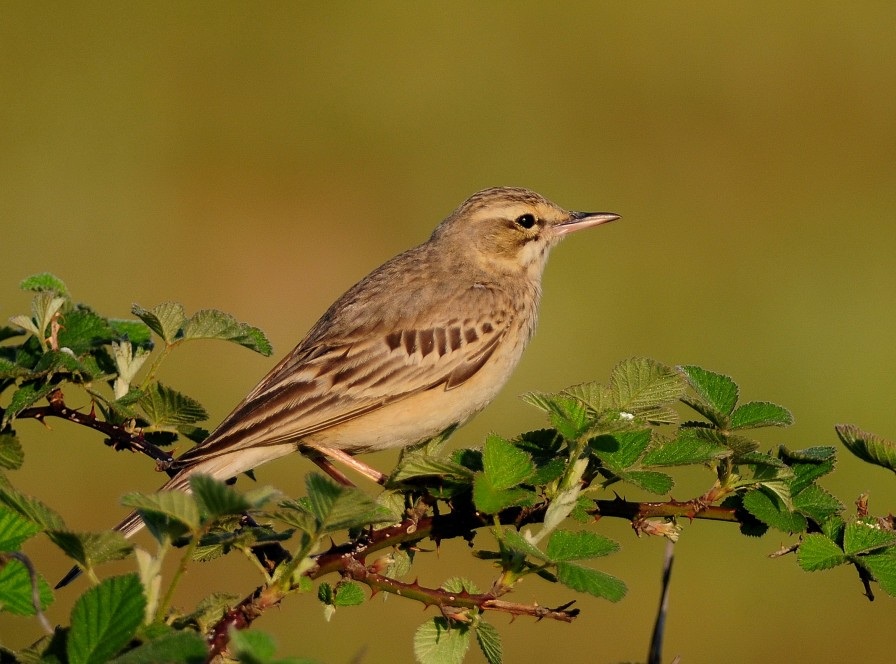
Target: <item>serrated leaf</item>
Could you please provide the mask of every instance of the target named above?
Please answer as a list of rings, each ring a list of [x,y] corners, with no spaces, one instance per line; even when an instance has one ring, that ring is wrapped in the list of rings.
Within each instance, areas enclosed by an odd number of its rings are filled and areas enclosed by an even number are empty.
[[[57,513],[35,498],[20,493],[9,487],[2,487],[0,491],[0,502],[11,510],[39,526],[44,530],[59,529],[64,529],[64,523],[61,517]]]
[[[366,598],[362,588],[358,583],[351,581],[339,583],[333,600],[334,606],[354,606],[363,604]]]
[[[71,625],[66,646],[69,662],[73,664],[99,664],[107,661],[131,640],[142,622],[146,600],[138,576],[133,574],[105,579],[98,585],[87,590],[75,603],[71,616]]]
[[[273,664],[272,660],[276,653],[276,645],[272,637],[266,633],[255,630],[234,630],[230,630],[230,649],[240,664]]]
[[[106,320],[89,309],[80,307],[64,314],[61,328],[58,334],[59,347],[67,348],[78,357],[94,347],[108,343],[114,338],[114,333]]]
[[[616,473],[622,472],[636,464],[650,444],[652,433],[650,429],[640,429],[638,430],[622,431],[598,436],[589,440],[589,445],[594,452],[609,469]]]
[[[876,553],[860,556],[857,562],[870,572],[883,590],[892,596],[896,596],[896,549],[890,548],[880,553]]]
[[[557,578],[559,582],[575,590],[614,602],[621,600],[627,592],[626,585],[620,579],[600,571],[567,562],[557,563]]]
[[[726,446],[696,435],[692,429],[681,429],[676,438],[664,442],[648,451],[641,460],[641,464],[645,466],[676,466],[681,465],[704,464],[731,455],[731,450]]]
[[[271,355],[273,349],[269,341],[260,329],[238,321],[231,315],[221,311],[212,309],[198,311],[183,324],[183,339],[216,339],[234,342],[266,356]]]
[[[139,348],[148,349],[152,347],[152,341],[151,330],[143,321],[137,320],[115,319],[108,319],[108,323],[115,335],[119,340],[126,341]]]
[[[226,515],[240,515],[251,508],[249,502],[233,489],[223,482],[203,474],[194,474],[189,477],[190,487],[202,514],[206,518],[214,520]]]
[[[844,535],[843,549],[847,555],[852,556],[871,552],[882,547],[890,547],[896,545],[896,532],[883,528],[874,521],[861,519],[853,522],[847,523]]]
[[[213,593],[201,600],[193,611],[174,620],[171,624],[178,629],[183,629],[188,626],[193,625],[197,626],[200,634],[205,633],[223,616],[225,612],[240,600],[240,596],[236,594],[224,593]]]
[[[525,537],[517,531],[511,528],[505,528],[501,533],[501,539],[507,547],[524,555],[533,557],[544,562],[550,562],[550,558],[543,552],[535,546]]]
[[[418,453],[411,453],[403,456],[399,465],[390,476],[386,486],[390,486],[419,477],[440,477],[445,479],[462,483],[472,482],[473,472],[467,468],[448,459],[438,458]]]
[[[473,499],[477,509],[481,512],[488,514],[495,514],[511,506],[534,503],[535,495],[532,491],[517,487],[506,489],[501,489],[494,486],[489,475],[485,474],[477,474],[473,483]]]
[[[767,525],[787,533],[804,532],[807,526],[805,517],[801,514],[790,511],[780,496],[768,489],[767,485],[763,485],[761,488],[750,491],[743,496],[743,507],[752,515]]]
[[[456,576],[448,579],[439,586],[448,592],[460,594],[464,592],[472,594],[478,594],[480,591],[476,584],[471,580],[460,576]]]
[[[793,508],[809,517],[819,524],[823,523],[833,516],[843,511],[844,507],[839,500],[818,485],[812,484],[802,490],[793,497]]]
[[[9,431],[0,434],[0,468],[10,470],[16,470],[21,467],[24,460],[24,451],[19,440],[15,433]]]
[[[149,421],[149,426],[160,427],[171,425],[190,424],[207,419],[207,413],[200,403],[191,397],[158,383],[152,383],[140,398],[139,404],[146,414]]]
[[[566,440],[575,440],[587,429],[590,424],[586,407],[580,400],[562,393],[556,394],[550,394],[533,392],[522,395],[524,401],[545,411],[549,414],[552,425]]]
[[[41,527],[17,513],[5,507],[0,507],[0,552],[6,552],[19,550],[23,542],[35,534],[41,531]]]
[[[547,555],[553,561],[567,561],[594,558],[604,556],[619,550],[619,545],[610,539],[589,531],[576,531],[556,530],[551,535],[546,548]]]
[[[420,664],[462,664],[464,658],[469,647],[469,630],[465,625],[451,624],[444,618],[438,617],[425,621],[415,632],[413,641],[415,657]]]
[[[176,662],[180,664],[202,664],[208,659],[208,650],[202,637],[196,632],[186,631],[173,631],[160,637],[155,638],[112,660],[109,664],[157,664],[161,662]]]
[[[610,382],[611,393],[617,407],[625,411],[635,414],[654,409],[676,400],[684,393],[685,385],[678,374],[671,368],[648,358],[631,358],[620,363],[612,370]]]
[[[636,470],[621,472],[618,476],[624,481],[635,485],[642,489],[655,494],[668,494],[674,486],[674,482],[671,476],[657,471]]]
[[[29,572],[25,565],[19,559],[11,558],[0,566],[0,611],[4,611],[21,616],[32,616],[36,613],[34,605],[34,590]],[[41,609],[45,609],[53,601],[53,594],[47,582],[41,577],[37,575],[37,586]]]
[[[852,424],[841,424],[834,427],[842,443],[855,455],[866,462],[872,463],[896,472],[896,443],[875,434],[867,432]]]
[[[731,414],[729,427],[733,429],[766,427],[771,426],[789,426],[794,423],[792,413],[787,409],[774,403],[754,401],[746,403],[737,407]]]
[[[123,505],[136,509],[144,513],[156,513],[181,524],[192,532],[198,532],[200,525],[200,515],[195,499],[191,496],[180,491],[163,491],[155,494],[144,494],[135,492],[127,494],[120,500]]]
[[[530,456],[525,452],[517,448],[511,443],[496,435],[490,435],[485,442],[483,450],[483,471],[494,488],[499,490],[506,489],[516,486],[523,482],[533,474],[535,469]]]
[[[183,306],[175,302],[166,302],[147,310],[136,304],[132,306],[131,312],[145,323],[149,328],[163,339],[166,343],[170,344],[178,340],[181,329],[187,320]]]
[[[318,474],[312,473],[306,478],[309,506],[317,521],[320,534],[381,522],[390,522],[393,517],[386,509],[381,507],[371,498],[357,488],[340,486]]]
[[[50,383],[37,384],[33,383],[28,383],[22,385],[19,389],[15,390],[5,411],[4,416],[4,423],[8,422],[15,418],[22,410],[31,406],[48,395],[56,389],[56,386]]]
[[[45,272],[29,276],[22,280],[19,285],[20,289],[26,291],[41,292],[48,291],[64,296],[68,296],[68,291],[66,286],[62,280],[49,273]]]
[[[0,380],[14,380],[28,376],[32,376],[33,372],[29,369],[21,366],[1,357],[0,358]]]
[[[503,661],[503,652],[501,639],[498,630],[492,625],[484,620],[480,620],[476,626],[475,631],[477,642],[488,664],[501,664]]]
[[[68,531],[54,530],[47,533],[50,538],[66,555],[72,558],[84,568],[91,568],[102,563],[127,557],[133,548],[121,533],[114,531],[106,531],[98,533],[75,533]]]
[[[847,562],[846,556],[837,544],[824,535],[817,533],[813,533],[802,536],[797,556],[800,567],[806,571],[813,571],[829,569]]]
[[[693,365],[677,367],[697,395],[696,399],[686,397],[681,399],[719,427],[726,428],[731,414],[738,400],[739,392],[737,384],[728,376],[710,371]]]

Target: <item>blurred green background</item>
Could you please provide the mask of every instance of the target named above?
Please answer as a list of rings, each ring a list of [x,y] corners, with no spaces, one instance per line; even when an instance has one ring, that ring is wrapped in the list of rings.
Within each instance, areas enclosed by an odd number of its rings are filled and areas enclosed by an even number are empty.
[[[476,189],[501,184],[531,187],[569,208],[618,211],[624,220],[569,239],[555,251],[546,274],[540,331],[500,399],[455,437],[474,445],[490,430],[509,435],[543,425],[540,415],[516,395],[605,377],[620,358],[644,354],[668,363],[695,363],[735,376],[746,399],[771,399],[793,409],[796,426],[765,433],[766,444],[836,445],[833,423],[847,421],[896,437],[894,263],[896,252],[896,4],[835,2],[543,3],[79,3],[5,2],[0,9],[0,119],[1,319],[27,310],[28,298],[16,289],[20,278],[47,269],[64,279],[75,296],[107,315],[126,316],[132,303],[183,302],[189,310],[216,306],[266,330],[276,346],[273,359],[221,344],[186,346],[170,363],[162,380],[205,401],[215,423],[296,342],[337,295],[392,254],[426,239],[436,223]],[[852,569],[806,575],[791,558],[769,560],[765,555],[794,539],[777,532],[746,541],[729,526],[699,522],[687,526],[678,547],[665,652],[690,662],[891,662],[896,600],[883,595],[869,603]],[[662,541],[635,538],[626,524],[601,522],[600,529],[622,543],[624,551],[599,565],[627,581],[631,592],[618,606],[582,596],[582,616],[571,626],[496,617],[509,662],[569,659],[604,662],[644,658],[659,590]],[[60,509],[73,529],[101,529],[124,515],[116,499],[129,490],[153,490],[162,480],[145,458],[109,452],[97,437],[57,422],[51,430],[21,422],[28,462],[12,481]],[[294,597],[257,623],[277,636],[281,653],[313,656],[324,662],[409,662],[413,630],[429,613],[396,598],[338,612],[329,624],[311,597]],[[842,455],[837,476],[822,482],[849,506],[862,491],[870,491],[872,511],[887,513],[896,498],[891,475]],[[193,569],[179,601],[188,606],[209,587],[245,594],[256,584],[247,562],[220,562]],[[421,556],[420,582],[438,585],[466,559],[464,544],[447,543],[438,555]],[[263,467],[258,479],[298,493],[311,464],[297,457]],[[573,598],[571,592],[528,580],[514,598],[553,606]],[[2,618],[0,641],[20,646],[38,634],[29,620]],[[36,539],[29,550],[50,579],[63,573],[66,563]],[[65,623],[74,591],[63,591],[50,611],[51,620]],[[674,497],[688,499],[706,486],[687,476]],[[469,574],[487,588],[493,572],[483,563]],[[367,460],[386,470],[395,457],[375,454]]]

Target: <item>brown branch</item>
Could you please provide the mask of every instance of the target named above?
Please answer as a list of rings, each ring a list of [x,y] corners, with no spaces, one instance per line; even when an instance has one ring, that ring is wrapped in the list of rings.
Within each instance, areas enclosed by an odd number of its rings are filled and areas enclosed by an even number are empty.
[[[388,592],[439,607],[445,617],[454,620],[463,620],[464,611],[474,608],[569,622],[579,614],[578,609],[569,609],[569,604],[552,609],[533,604],[518,604],[498,599],[494,593],[477,594],[451,593],[442,589],[425,588],[416,583],[406,583],[382,575],[365,565],[366,558],[377,552],[428,538],[436,542],[459,537],[470,540],[476,530],[493,525],[492,520],[476,511],[471,502],[455,502],[449,513],[411,516],[397,524],[373,530],[355,541],[333,546],[315,557],[315,565],[305,574],[312,580],[337,572],[365,584],[375,591]],[[740,520],[740,513],[733,508],[706,505],[701,498],[686,501],[648,502],[632,502],[618,498],[595,501],[594,517],[613,517],[630,519],[637,532],[651,532],[647,528],[639,527],[647,518],[678,517],[736,522]],[[210,638],[210,660],[224,652],[229,642],[228,629],[245,629],[268,608],[275,606],[290,592],[262,586],[225,614],[212,631]],[[509,508],[498,515],[500,523],[519,527],[542,522],[547,503],[531,508]]]
[[[100,432],[107,436],[106,444],[118,451],[127,450],[147,455],[156,461],[159,469],[168,472],[173,456],[147,441],[142,431],[111,423],[97,418],[93,410],[87,413],[68,407],[65,403],[62,390],[56,389],[47,396],[48,406],[27,407],[16,415],[16,419],[34,419],[44,424],[47,417],[56,417]]]

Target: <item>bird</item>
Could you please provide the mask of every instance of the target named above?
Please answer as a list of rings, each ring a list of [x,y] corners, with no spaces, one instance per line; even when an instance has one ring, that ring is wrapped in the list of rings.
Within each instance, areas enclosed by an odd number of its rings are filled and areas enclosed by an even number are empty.
[[[168,472],[175,474],[160,490],[189,490],[189,477],[199,472],[225,480],[300,449],[326,467],[329,459],[337,459],[380,481],[383,476],[354,458],[354,454],[415,445],[464,424],[493,400],[513,372],[536,328],[543,272],[550,250],[567,234],[618,219],[617,213],[568,211],[527,188],[495,187],[474,193],[437,226],[429,239],[384,263],[339,297],[290,353],[286,355],[203,441],[174,460]],[[129,538],[144,525],[138,514],[132,513],[116,527]]]

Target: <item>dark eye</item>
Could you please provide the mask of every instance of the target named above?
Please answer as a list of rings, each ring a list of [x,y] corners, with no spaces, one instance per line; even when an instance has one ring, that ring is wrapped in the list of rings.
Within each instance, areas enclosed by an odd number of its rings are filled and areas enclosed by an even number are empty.
[[[520,216],[515,220],[516,224],[525,229],[531,229],[536,223],[536,217],[532,214],[527,213]]]

